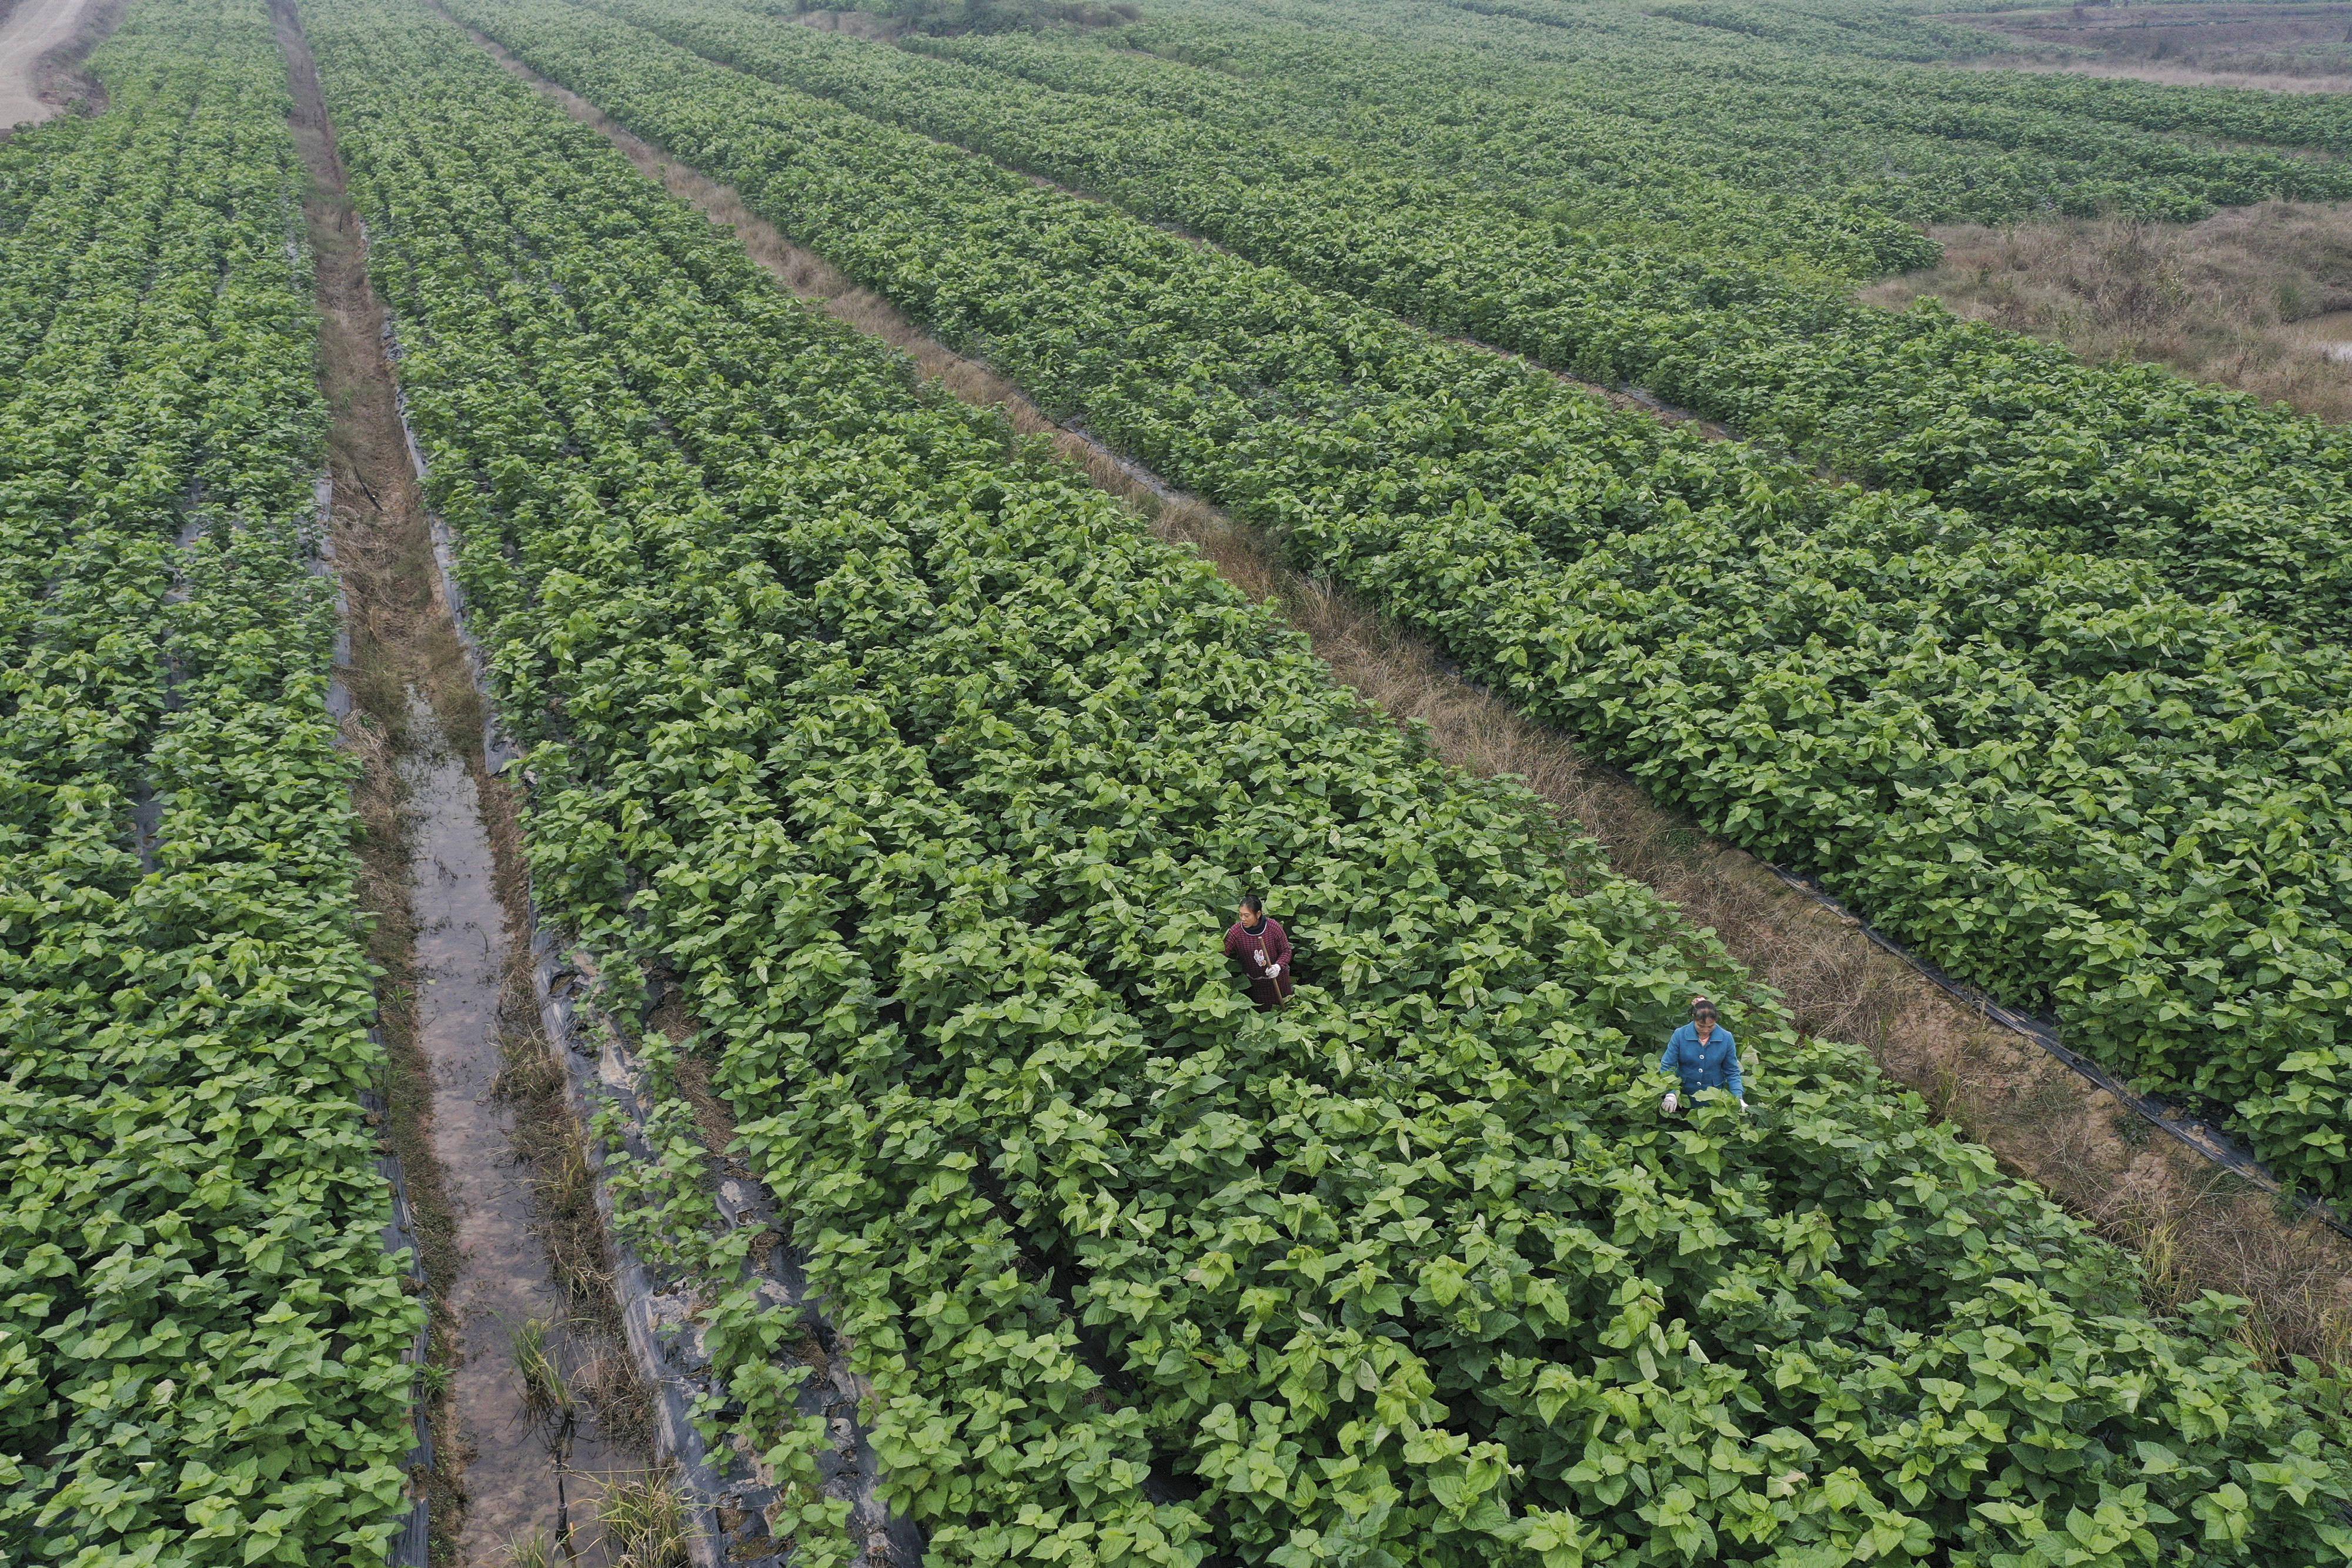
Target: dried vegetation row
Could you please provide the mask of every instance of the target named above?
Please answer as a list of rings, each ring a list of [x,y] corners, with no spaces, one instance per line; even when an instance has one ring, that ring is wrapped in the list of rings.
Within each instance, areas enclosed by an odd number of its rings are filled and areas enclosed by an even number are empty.
[[[2183,225],[2129,219],[2076,219],[2000,226],[1943,225],[1927,231],[1944,246],[1940,264],[1869,286],[1861,297],[1895,309],[1932,295],[1960,314],[2062,344],[2094,362],[2153,361],[2204,382],[2242,390],[2332,422],[2352,421],[2352,205],[2266,202]]]

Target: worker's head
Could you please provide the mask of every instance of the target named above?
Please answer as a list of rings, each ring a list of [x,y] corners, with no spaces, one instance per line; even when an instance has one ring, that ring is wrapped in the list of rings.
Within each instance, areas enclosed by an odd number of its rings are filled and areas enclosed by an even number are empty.
[[[1704,996],[1694,997],[1691,1006],[1691,1014],[1693,1021],[1703,1026],[1717,1021],[1717,1010],[1711,1000]]]
[[[1244,922],[1254,925],[1263,919],[1264,910],[1263,896],[1254,892],[1244,894],[1239,904],[1239,915]]]

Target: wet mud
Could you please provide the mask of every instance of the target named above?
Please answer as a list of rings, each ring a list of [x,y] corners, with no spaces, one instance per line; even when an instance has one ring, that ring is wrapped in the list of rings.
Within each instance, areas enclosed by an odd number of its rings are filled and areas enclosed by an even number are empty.
[[[568,1388],[583,1360],[561,1326],[565,1306],[539,1236],[529,1168],[516,1157],[513,1111],[499,1093],[507,1051],[500,1019],[509,951],[493,853],[471,771],[447,744],[430,706],[412,693],[407,731],[411,747],[399,764],[408,802],[415,909],[417,1040],[431,1073],[431,1140],[455,1218],[460,1265],[450,1303],[457,1357],[449,1385],[458,1436],[465,1448],[466,1516],[458,1549],[465,1563],[499,1563],[505,1548],[537,1532],[553,1543],[594,1534],[571,1528],[586,1517],[600,1478],[637,1469],[638,1462],[606,1441],[594,1417]],[[564,1382],[562,1391],[525,1377],[516,1342],[534,1323],[553,1325],[548,1348]],[[602,1561],[593,1548],[574,1559],[586,1564]]]
[[[443,1391],[425,1409],[436,1460],[418,1479],[432,1506],[432,1562],[470,1568],[537,1562],[603,1568],[597,1504],[607,1484],[642,1478],[649,1461],[614,1400],[597,1322],[582,1318],[582,1281],[551,1260],[551,1237],[566,1220],[551,1213],[545,1171],[577,1138],[569,1118],[519,1085],[555,1070],[530,1010],[510,1005],[530,985],[510,800],[483,765],[478,700],[468,681],[449,602],[436,591],[427,509],[409,463],[384,338],[384,314],[366,278],[366,235],[347,200],[340,158],[297,10],[285,0],[273,6],[295,105],[291,126],[311,183],[304,210],[317,267],[321,385],[331,410],[333,557],[345,596],[349,657],[342,673],[363,767],[373,896],[383,1030],[395,1064],[390,1114],[416,1201],[431,1292],[432,1358]]]

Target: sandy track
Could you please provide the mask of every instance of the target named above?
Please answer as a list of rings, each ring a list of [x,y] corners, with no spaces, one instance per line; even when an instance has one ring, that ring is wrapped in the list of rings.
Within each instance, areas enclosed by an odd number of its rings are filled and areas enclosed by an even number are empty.
[[[0,132],[24,122],[37,122],[58,113],[60,106],[44,101],[39,95],[44,57],[69,41],[98,0],[20,0],[0,23]]]

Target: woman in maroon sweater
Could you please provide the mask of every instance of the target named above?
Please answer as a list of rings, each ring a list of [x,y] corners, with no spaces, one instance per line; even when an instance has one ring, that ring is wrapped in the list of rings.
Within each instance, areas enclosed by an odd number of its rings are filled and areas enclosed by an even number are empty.
[[[1225,935],[1225,952],[1249,977],[1253,1002],[1261,1009],[1277,1009],[1287,1003],[1293,989],[1291,945],[1282,925],[1265,915],[1262,897],[1253,893],[1243,897],[1238,912],[1239,917]]]

